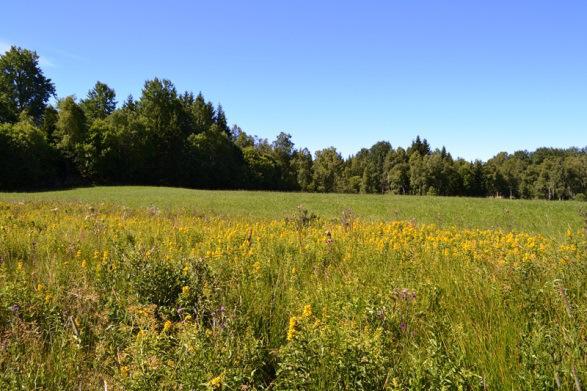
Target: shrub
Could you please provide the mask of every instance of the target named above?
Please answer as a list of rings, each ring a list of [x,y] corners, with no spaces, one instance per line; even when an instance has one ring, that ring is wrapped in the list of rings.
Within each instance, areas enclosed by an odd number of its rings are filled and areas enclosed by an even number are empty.
[[[213,276],[205,262],[201,260],[188,260],[182,262],[183,267],[168,261],[156,260],[145,262],[135,260],[134,267],[136,274],[133,284],[140,302],[144,304],[153,304],[157,306],[157,312],[159,316],[176,320],[184,317],[189,314],[199,321],[210,322],[212,317],[215,288]]]

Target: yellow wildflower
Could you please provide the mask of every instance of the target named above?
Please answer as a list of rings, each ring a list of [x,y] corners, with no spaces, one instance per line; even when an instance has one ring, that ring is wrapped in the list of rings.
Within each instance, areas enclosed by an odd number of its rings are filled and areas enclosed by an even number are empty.
[[[223,379],[224,375],[222,374],[220,375],[215,377],[211,379],[208,383],[209,386],[214,389],[218,389],[222,387],[223,385]]]
[[[164,323],[163,327],[163,331],[164,333],[170,331],[173,326],[173,325],[172,321],[168,320],[167,319]]]
[[[288,341],[292,341],[295,336],[296,330],[296,328],[298,321],[297,317],[293,316],[291,317],[290,317],[288,330],[287,335],[287,339]]]

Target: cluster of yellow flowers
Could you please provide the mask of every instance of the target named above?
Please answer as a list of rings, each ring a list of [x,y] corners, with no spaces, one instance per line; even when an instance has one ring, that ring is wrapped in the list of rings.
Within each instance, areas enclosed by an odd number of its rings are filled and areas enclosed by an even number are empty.
[[[406,320],[417,303],[415,283],[431,288],[453,276],[461,276],[461,282],[476,276],[478,280],[502,288],[505,296],[512,288],[511,277],[524,276],[528,268],[538,265],[554,280],[559,273],[579,269],[587,256],[587,243],[584,230],[569,230],[556,238],[534,233],[487,229],[439,226],[405,221],[380,222],[355,220],[350,224],[335,220],[313,220],[304,225],[282,220],[262,220],[196,216],[185,213],[153,214],[142,210],[122,211],[114,207],[105,207],[90,213],[81,205],[56,210],[32,204],[25,207],[10,205],[0,211],[0,275],[25,290],[24,299],[9,302],[11,311],[20,316],[26,302],[28,312],[66,313],[58,307],[64,305],[73,316],[67,327],[74,334],[110,326],[110,309],[124,314],[114,326],[127,343],[114,362],[122,379],[140,378],[143,370],[164,367],[166,360],[143,358],[142,352],[179,341],[189,355],[208,346],[224,347],[223,338],[244,337],[244,331],[231,328],[248,327],[270,330],[272,339],[293,349],[308,336],[330,332],[329,323],[353,331],[362,327],[361,317],[344,307],[349,298],[359,298],[373,322],[389,321],[392,311],[399,313],[399,326],[406,336],[416,330],[421,318]],[[213,390],[229,387],[233,375],[217,366],[204,371],[202,384]],[[412,288],[401,291],[400,300],[385,295],[398,284]],[[111,300],[100,311],[92,310]],[[347,312],[359,319],[345,318]],[[113,297],[99,301],[111,292]]]
[[[292,341],[295,337],[297,331],[297,327],[301,321],[310,318],[313,314],[311,305],[307,304],[303,308],[301,316],[291,316],[289,320],[289,324],[287,334],[287,340]]]
[[[317,259],[328,257],[346,262],[357,258],[367,262],[375,256],[398,257],[431,257],[455,262],[466,261],[488,262],[497,265],[513,265],[549,257],[563,263],[573,262],[584,250],[585,236],[583,231],[568,231],[563,242],[537,234],[504,231],[496,229],[468,229],[430,225],[421,225],[406,221],[376,222],[354,221],[352,229],[336,221],[314,223],[308,227],[301,228],[282,220],[260,221],[214,217],[196,217],[185,214],[166,216],[135,212],[131,214],[121,213],[115,209],[95,213],[82,218],[76,213],[51,212],[39,207],[19,217],[45,223],[44,232],[40,233],[25,224],[16,224],[9,220],[5,221],[15,237],[37,237],[38,242],[58,237],[66,238],[68,232],[72,232],[71,239],[60,244],[82,270],[105,272],[115,270],[122,258],[116,252],[120,243],[129,243],[141,251],[145,260],[154,257],[171,262],[188,258],[202,258],[211,263],[218,261],[241,262],[247,274],[257,276],[270,265],[277,249],[311,254]],[[80,237],[93,238],[84,242],[86,248],[75,247]],[[291,275],[300,271],[300,264],[290,264]],[[189,273],[189,264],[183,264],[183,274]]]
[[[208,382],[208,386],[213,389],[220,389],[223,385],[224,381],[224,377],[222,374],[213,378]]]

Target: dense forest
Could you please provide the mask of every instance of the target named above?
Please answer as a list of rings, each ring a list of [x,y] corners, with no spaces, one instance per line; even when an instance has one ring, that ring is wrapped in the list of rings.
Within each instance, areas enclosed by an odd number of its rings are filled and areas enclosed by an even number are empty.
[[[418,137],[406,148],[392,146],[389,142],[381,141],[345,159],[332,147],[316,151],[313,156],[307,148],[295,148],[291,135],[281,132],[273,142],[246,133],[236,125],[230,127],[222,106],[215,106],[201,94],[179,93],[169,80],[152,79],[145,82],[141,96],[135,100],[131,95],[119,105],[114,89],[98,81],[82,100],[72,96],[56,99],[55,86],[39,67],[39,57],[35,52],[14,46],[0,57],[0,190],[31,190],[95,184],[133,184],[178,186],[194,188],[251,189],[322,192],[377,193],[428,195],[491,196],[518,198],[584,199],[587,192],[587,147],[566,149],[542,148],[532,151],[502,152],[485,162],[454,159],[445,148],[433,150],[426,140]],[[48,104],[52,97],[57,104]]]

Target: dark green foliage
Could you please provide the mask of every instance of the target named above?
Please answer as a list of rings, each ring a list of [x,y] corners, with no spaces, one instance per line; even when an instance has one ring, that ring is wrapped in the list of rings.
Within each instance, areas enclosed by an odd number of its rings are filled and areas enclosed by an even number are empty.
[[[478,160],[472,163],[459,159],[456,163],[456,169],[462,181],[462,190],[464,195],[478,197],[486,194],[483,169],[483,163]]]
[[[181,277],[181,271],[176,269],[162,261],[158,262],[152,262],[137,266],[136,289],[138,295],[141,302],[147,304],[154,304],[158,306],[171,306],[176,302],[180,295],[182,286]]]
[[[254,147],[245,147],[243,150],[243,156],[246,166],[245,187],[249,189],[274,189],[273,185],[277,180],[279,174],[277,162],[275,161],[274,157],[263,153],[258,149]]]
[[[413,153],[417,153],[421,156],[423,156],[427,155],[431,153],[431,149],[429,144],[426,139],[422,140],[421,141],[420,136],[417,136],[415,140],[413,140],[411,145],[408,149],[406,154],[410,155]]]
[[[215,123],[221,131],[225,133],[230,139],[232,135],[231,130],[228,125],[226,116],[224,111],[221,105],[218,105],[215,115],[214,120]]]
[[[40,128],[42,132],[46,135],[47,139],[50,143],[54,141],[54,137],[55,131],[57,127],[58,117],[59,119],[58,111],[52,106],[47,106],[44,111],[42,116]]]
[[[231,142],[227,134],[216,124],[212,124],[210,128],[203,132],[198,134],[191,134],[187,140],[187,157],[188,167],[185,168],[191,174],[186,180],[186,185],[210,188],[218,187],[223,188],[233,187],[242,181],[240,175],[242,170],[243,162],[242,151]]]
[[[298,189],[297,176],[295,169],[292,165],[292,161],[294,156],[294,144],[291,140],[291,135],[283,132],[278,134],[276,139],[272,144],[272,148],[274,152],[276,161],[278,164],[279,176],[278,181],[280,185],[279,187],[284,190],[291,190]]]
[[[312,190],[312,167],[313,165],[312,156],[308,149],[304,148],[297,151],[294,154],[291,161],[292,170],[293,170],[296,176],[296,180],[300,190],[304,191],[308,191]]]
[[[313,168],[313,178],[315,189],[320,192],[333,192],[338,190],[337,187],[340,175],[344,162],[342,158],[333,146],[316,152]]]
[[[119,111],[104,120],[98,120],[94,122],[88,131],[87,143],[88,147],[88,154],[87,171],[97,183],[124,183],[139,179],[146,175],[145,162],[146,150],[145,146],[146,134],[145,128],[141,122],[137,120],[135,115],[124,111]]]
[[[176,321],[189,315],[199,321],[208,322],[213,308],[214,299],[212,295],[216,289],[213,276],[207,264],[201,260],[186,260],[186,267],[182,270],[172,263],[164,260],[154,261],[137,260],[132,263],[132,274],[136,276],[134,288],[141,303],[156,305],[158,314],[166,318],[170,317]]]
[[[81,105],[85,113],[86,117],[90,123],[98,119],[104,119],[114,111],[116,107],[116,101],[115,99],[116,95],[114,90],[109,87],[104,83],[98,81],[95,85],[94,88],[89,91],[86,99],[82,100]]]
[[[25,111],[33,118],[36,123],[40,122],[47,100],[55,94],[55,88],[51,80],[45,77],[38,64],[39,56],[32,51],[13,46],[5,54],[0,56],[0,122],[16,122],[21,112]]]
[[[115,90],[99,81],[79,103],[71,96],[59,100],[57,110],[45,103],[55,92],[53,83],[42,75],[35,52],[14,47],[0,58],[0,124],[4,124],[0,136],[0,190],[64,186],[84,183],[165,185],[195,188],[228,188],[270,190],[363,193],[383,193],[425,195],[559,199],[581,199],[587,192],[587,149],[570,148],[566,149],[540,148],[534,152],[518,151],[512,154],[502,152],[485,162],[456,159],[444,148],[433,150],[427,140],[417,136],[408,148],[393,148],[388,141],[380,141],[345,160],[333,147],[316,151],[314,158],[306,148],[296,149],[290,134],[281,131],[273,142],[247,134],[237,125],[229,126],[224,108],[206,100],[203,95],[186,92],[179,94],[171,81],[157,78],[145,82],[140,99],[136,100],[130,95],[117,110]]]
[[[55,138],[57,148],[63,152],[67,157],[74,158],[78,158],[82,153],[83,145],[86,139],[87,124],[85,115],[83,111],[72,96],[69,96],[59,102],[58,107],[58,118],[56,124]]]
[[[34,125],[31,118],[23,115],[17,124],[0,124],[0,189],[14,190],[19,189],[36,189],[49,186],[55,179],[55,173],[53,167],[53,151],[49,146],[44,134]]]

